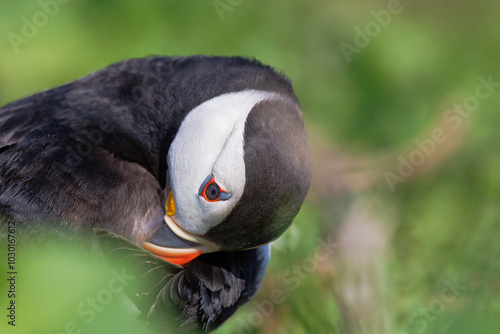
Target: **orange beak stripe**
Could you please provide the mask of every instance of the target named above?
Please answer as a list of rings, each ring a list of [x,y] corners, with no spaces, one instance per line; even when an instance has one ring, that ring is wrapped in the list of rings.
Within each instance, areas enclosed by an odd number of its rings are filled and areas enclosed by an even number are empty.
[[[156,256],[161,258],[171,263],[176,264],[181,266],[191,261],[203,253],[203,252],[194,248],[188,248],[184,249],[161,247],[148,242],[144,242],[143,245],[144,248],[152,253]]]

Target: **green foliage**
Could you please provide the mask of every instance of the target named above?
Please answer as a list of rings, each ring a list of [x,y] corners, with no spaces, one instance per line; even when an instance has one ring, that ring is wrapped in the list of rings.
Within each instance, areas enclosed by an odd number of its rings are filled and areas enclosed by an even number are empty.
[[[370,12],[388,9],[387,1],[211,1],[133,1],[73,1],[59,5],[58,11],[31,39],[22,36],[23,17],[30,21],[42,9],[37,1],[4,1],[0,6],[0,103],[5,103],[36,92],[68,82],[121,59],[157,54],[170,55],[212,54],[254,57],[283,71],[292,79],[307,123],[322,131],[331,145],[350,153],[373,156],[396,152],[395,156],[418,149],[413,140],[426,138],[426,131],[437,126],[432,120],[441,120],[441,113],[474,94],[480,76],[500,82],[498,30],[499,1],[469,2],[401,1],[402,10],[348,61],[339,46],[344,42],[355,46],[356,26],[362,30],[375,19]],[[393,193],[386,185],[381,170],[379,187],[355,191],[355,196],[378,200],[376,216],[392,221],[387,251],[377,264],[384,280],[384,297],[389,328],[395,333],[497,333],[500,327],[499,248],[496,238],[500,233],[498,202],[500,198],[500,134],[499,91],[483,100],[458,129],[447,133],[451,138],[463,130],[465,134],[450,157],[439,151],[425,161],[443,156],[438,164],[397,184]],[[312,195],[292,228],[276,244],[266,282],[257,299],[242,309],[216,333],[339,333],[346,320],[334,288],[345,273],[335,269],[336,262],[322,262],[314,272],[304,274],[297,287],[286,272],[295,265],[303,268],[306,258],[314,257],[319,241],[337,230],[331,221],[342,221],[343,210],[335,211],[338,197],[312,190]],[[43,333],[58,329],[75,316],[75,306],[106,278],[85,263],[70,263],[57,257],[29,259],[18,258],[23,264],[19,282],[19,326],[14,333]],[[97,333],[112,324],[117,333],[140,333],[144,324],[133,317],[120,317],[120,303],[117,296],[87,332]],[[424,310],[439,302],[446,280],[456,279],[467,288],[435,316]],[[241,324],[247,323],[261,301],[268,300],[274,290],[282,291],[282,303],[273,303],[273,312],[243,330]],[[70,300],[53,292],[69,284],[78,292],[81,286],[91,286]],[[14,47],[9,39],[9,32],[25,38],[27,42]],[[320,155],[315,162],[317,171],[327,164]],[[226,4],[227,11],[219,14],[214,6],[218,3]],[[39,277],[37,273],[53,267],[50,277]],[[2,301],[6,283],[2,280],[0,286]],[[389,161],[397,166],[398,159]]]

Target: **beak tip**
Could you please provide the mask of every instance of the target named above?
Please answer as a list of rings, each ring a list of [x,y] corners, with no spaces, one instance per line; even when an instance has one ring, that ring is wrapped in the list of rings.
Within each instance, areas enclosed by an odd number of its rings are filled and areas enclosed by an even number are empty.
[[[195,248],[181,248],[183,249],[162,247],[145,241],[142,245],[143,247],[154,255],[170,263],[177,265],[182,266],[190,262],[204,252]]]

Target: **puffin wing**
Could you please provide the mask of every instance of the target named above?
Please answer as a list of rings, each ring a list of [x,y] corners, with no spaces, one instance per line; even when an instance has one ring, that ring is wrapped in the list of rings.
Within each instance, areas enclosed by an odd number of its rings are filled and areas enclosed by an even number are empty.
[[[161,144],[161,140],[148,138],[146,134],[161,135],[161,131],[156,131],[155,115],[149,115],[131,102],[130,95],[134,87],[144,86],[148,71],[149,62],[142,60],[129,60],[112,66],[66,85],[33,95],[0,108],[0,209],[6,216],[19,221],[55,219],[65,221],[64,225],[75,230],[86,226],[89,233],[91,226],[105,228],[133,240],[139,239],[147,228],[148,214],[154,214],[161,199],[161,185],[158,181],[160,170],[160,147],[152,147],[152,142]],[[150,97],[145,97],[140,103],[148,105]],[[162,63],[169,63],[168,59],[162,59]]]
[[[160,292],[148,315],[148,322],[153,329],[160,329],[169,324],[175,323],[186,332],[197,331],[210,331],[216,329],[233,314],[242,305],[250,301],[257,292],[262,282],[268,264],[270,246],[266,245],[256,249],[241,251],[212,253],[203,255],[184,266]],[[173,310],[181,309],[181,317],[167,317],[166,314],[174,314]]]
[[[0,152],[4,151],[9,147],[24,139],[28,133],[36,130],[37,126],[33,119],[37,116],[36,113],[31,112],[33,109],[35,103],[29,99],[24,100],[7,106],[1,109],[0,118]]]

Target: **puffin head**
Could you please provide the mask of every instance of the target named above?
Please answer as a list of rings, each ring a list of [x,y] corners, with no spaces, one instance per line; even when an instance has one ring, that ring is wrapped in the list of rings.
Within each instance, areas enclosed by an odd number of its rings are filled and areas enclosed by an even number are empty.
[[[296,99],[280,93],[258,90],[244,90],[219,95],[198,105],[185,116],[169,148],[167,156],[167,179],[164,195],[165,213],[163,221],[158,222],[142,245],[155,255],[175,264],[183,265],[203,253],[251,249],[269,243],[281,235],[287,228],[300,209],[310,185],[312,168],[309,144],[299,105]]]

